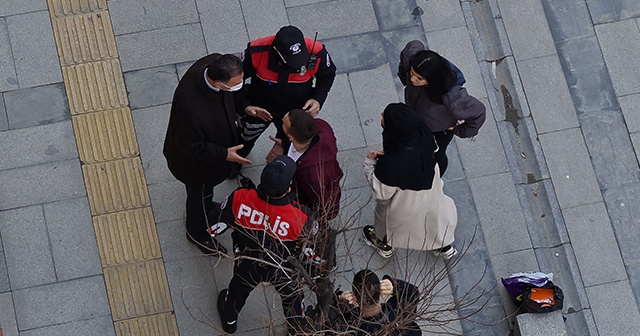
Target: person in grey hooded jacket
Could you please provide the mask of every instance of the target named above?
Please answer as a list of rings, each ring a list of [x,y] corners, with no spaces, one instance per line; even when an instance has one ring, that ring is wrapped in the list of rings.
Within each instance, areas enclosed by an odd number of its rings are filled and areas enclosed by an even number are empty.
[[[401,53],[398,76],[405,88],[405,103],[418,113],[420,117],[433,133],[439,148],[436,154],[436,160],[440,167],[441,175],[447,170],[448,162],[446,155],[446,149],[454,134],[462,138],[467,138],[476,136],[486,117],[486,108],[479,100],[468,94],[464,87],[465,79],[459,68],[434,51],[426,50],[423,43],[417,40],[409,41]]]

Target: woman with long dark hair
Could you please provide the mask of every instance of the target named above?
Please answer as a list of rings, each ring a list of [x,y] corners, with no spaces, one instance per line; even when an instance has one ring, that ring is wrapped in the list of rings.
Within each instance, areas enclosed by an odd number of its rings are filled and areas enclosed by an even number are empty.
[[[376,197],[375,226],[364,226],[363,233],[366,243],[374,247],[382,257],[389,258],[393,252],[393,247],[432,251],[436,255],[448,259],[457,254],[457,250],[451,246],[454,240],[454,231],[457,224],[457,215],[454,201],[443,193],[443,183],[434,154],[439,151],[430,130],[420,121],[418,115],[406,105],[401,103],[387,105],[382,115],[383,136],[383,151],[371,150],[364,162],[365,175]]]
[[[463,87],[465,80],[464,75],[456,66],[434,51],[426,50],[422,42],[415,40],[408,43],[401,53],[398,75],[405,88],[405,103],[419,114],[421,119],[433,133],[440,150],[436,155],[441,174],[447,169],[448,161],[446,154],[446,150],[454,135],[464,138],[476,136],[485,119],[485,106],[475,98],[469,95]]]

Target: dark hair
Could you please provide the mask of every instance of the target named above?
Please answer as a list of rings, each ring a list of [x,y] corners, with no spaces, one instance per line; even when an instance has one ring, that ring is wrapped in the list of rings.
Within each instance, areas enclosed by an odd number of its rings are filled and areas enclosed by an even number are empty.
[[[428,84],[426,88],[427,94],[432,101],[439,104],[443,104],[442,96],[447,93],[455,80],[455,74],[449,67],[445,59],[436,52],[429,50],[423,50],[416,53],[410,60],[411,67],[421,76],[427,80]]]
[[[207,71],[207,75],[209,79],[218,81],[225,82],[229,81],[232,77],[242,74],[243,70],[243,65],[241,61],[237,56],[230,54],[224,54],[217,58],[208,66]]]
[[[295,109],[288,112],[290,123],[291,121],[291,126],[289,130],[290,135],[298,142],[305,143],[312,139],[316,135],[315,122],[314,118],[310,114],[305,111],[301,109]]]
[[[377,275],[372,271],[368,269],[364,269],[355,274],[352,284],[352,291],[358,300],[361,307],[369,306],[379,302],[380,296],[380,281]]]

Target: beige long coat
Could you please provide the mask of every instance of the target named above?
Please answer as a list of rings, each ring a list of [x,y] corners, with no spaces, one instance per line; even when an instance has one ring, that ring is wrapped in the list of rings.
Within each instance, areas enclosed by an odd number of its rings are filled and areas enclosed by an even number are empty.
[[[436,165],[432,188],[428,190],[413,191],[385,185],[376,178],[374,172],[377,161],[365,158],[364,167],[365,175],[374,193],[376,199],[375,218],[375,227],[378,237],[382,237],[385,231],[389,245],[398,248],[406,248],[416,250],[434,250],[452,244],[454,240],[454,233],[457,223],[457,214],[456,207],[452,199],[443,193],[443,182],[441,178],[438,165]]]

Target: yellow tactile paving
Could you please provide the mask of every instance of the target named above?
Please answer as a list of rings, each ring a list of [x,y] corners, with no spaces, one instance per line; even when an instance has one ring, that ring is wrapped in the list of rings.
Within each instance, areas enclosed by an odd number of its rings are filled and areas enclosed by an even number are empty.
[[[99,216],[93,218],[95,231],[102,260],[103,267],[115,266],[133,262],[159,258],[161,257],[161,252],[152,212],[150,207],[146,207],[129,211],[120,212]]]
[[[48,0],[49,7],[50,13],[52,17],[68,16],[108,9],[107,8],[107,0]]]
[[[148,206],[150,205],[149,197],[141,162],[139,157],[121,159],[99,163],[86,165],[82,165],[82,169],[84,176],[91,210],[94,215],[98,215]]]
[[[172,336],[179,335],[173,309],[172,302],[143,170],[124,81],[106,0],[48,0],[50,14],[72,118],[86,188],[92,215],[116,336]]]
[[[126,90],[119,60],[115,58],[112,59],[62,67],[62,73],[68,97],[70,109],[72,115],[109,109],[128,106],[128,102]]]
[[[107,287],[107,291],[111,304],[112,318],[116,321],[120,320],[172,311],[172,307],[170,295],[163,262],[160,258],[148,261],[126,264],[122,266],[110,267],[104,269],[105,282]]]
[[[165,313],[163,314],[159,314],[121,321],[115,322],[116,336],[147,336],[170,335],[177,335],[178,331],[174,315],[170,313]]]
[[[125,107],[112,110],[103,111],[92,113],[76,115],[72,117],[73,125],[77,135],[77,144],[81,163],[88,164],[124,158],[138,156],[139,154],[132,117],[129,108]]]
[[[117,57],[117,50],[111,24],[110,18],[107,11],[97,12],[78,16],[64,17],[53,20],[53,29],[61,60],[61,65],[72,65],[91,61],[95,61]]]

